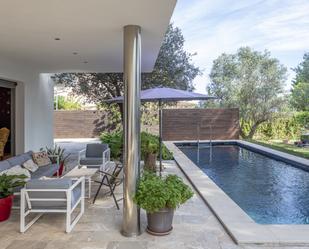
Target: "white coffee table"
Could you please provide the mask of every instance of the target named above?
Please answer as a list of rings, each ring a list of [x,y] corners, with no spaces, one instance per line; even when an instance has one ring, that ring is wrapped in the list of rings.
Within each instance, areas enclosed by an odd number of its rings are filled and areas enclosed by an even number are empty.
[[[63,176],[62,178],[76,178],[85,177],[85,180],[88,181],[88,198],[91,198],[91,179],[94,174],[98,171],[98,169],[88,168],[83,168],[85,167],[80,168],[77,166]]]

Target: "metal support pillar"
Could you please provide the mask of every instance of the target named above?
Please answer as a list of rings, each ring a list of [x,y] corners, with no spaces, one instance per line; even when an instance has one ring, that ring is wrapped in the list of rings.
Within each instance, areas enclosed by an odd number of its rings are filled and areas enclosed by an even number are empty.
[[[123,186],[124,190],[123,215],[122,230],[122,235],[129,237],[140,235],[140,215],[138,207],[133,203],[133,197],[136,191],[137,183],[139,178],[140,166],[140,100],[141,78],[141,27],[134,25],[129,25],[124,27],[124,84],[125,88],[124,97],[124,182]]]
[[[163,168],[162,163],[162,102],[163,101],[159,100],[159,162],[160,172],[160,176],[161,176]]]

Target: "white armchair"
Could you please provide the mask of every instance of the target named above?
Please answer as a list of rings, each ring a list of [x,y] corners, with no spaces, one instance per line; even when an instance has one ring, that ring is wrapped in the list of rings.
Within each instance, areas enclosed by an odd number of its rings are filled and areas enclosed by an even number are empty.
[[[30,180],[21,191],[20,225],[20,232],[24,233],[26,231],[45,213],[66,213],[66,231],[67,233],[71,232],[74,227],[84,213],[85,179],[86,178],[82,177],[76,180],[65,178],[59,179],[37,180]],[[38,213],[31,221],[26,224],[26,217],[32,213]],[[72,220],[72,214],[80,204],[80,209],[78,215]]]
[[[110,149],[109,149],[107,144],[101,144],[96,143],[92,144],[87,144],[86,149],[83,150],[79,152],[78,159],[78,163],[80,167],[84,166],[88,168],[97,168],[104,171],[109,167],[110,161]]]

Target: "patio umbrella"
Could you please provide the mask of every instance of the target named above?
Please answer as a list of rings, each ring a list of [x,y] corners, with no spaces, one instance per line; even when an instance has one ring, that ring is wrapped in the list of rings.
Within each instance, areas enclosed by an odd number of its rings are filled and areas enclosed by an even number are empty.
[[[216,98],[204,94],[196,93],[177,89],[162,87],[157,87],[159,88],[154,88],[141,91],[141,98],[140,98],[142,102],[159,102],[159,147],[160,169],[160,173],[162,170],[162,103],[167,102],[185,101],[196,100],[207,100]],[[120,96],[107,100],[106,103],[123,103],[123,96]]]

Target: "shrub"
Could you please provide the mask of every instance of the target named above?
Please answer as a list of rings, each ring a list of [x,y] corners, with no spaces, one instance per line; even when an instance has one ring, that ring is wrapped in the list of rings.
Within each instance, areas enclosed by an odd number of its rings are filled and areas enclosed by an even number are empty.
[[[81,110],[82,108],[82,106],[76,99],[72,98],[66,98],[63,96],[58,96],[58,107],[57,105],[58,110]],[[54,109],[56,109],[56,104],[57,106],[56,99],[55,97],[54,104]]]
[[[304,112],[300,112],[296,113],[295,117],[298,124],[305,129],[309,129],[309,111],[302,111]]]
[[[272,139],[299,139],[302,132],[309,128],[309,112],[298,112],[289,116],[279,117],[271,121],[261,124],[258,128],[255,135],[256,138],[265,139],[265,140]]]
[[[163,208],[170,208],[175,209],[185,202],[193,196],[193,192],[190,187],[183,182],[181,178],[176,175],[169,175],[165,177],[160,177],[152,173],[145,172],[139,182],[138,186],[137,191],[134,197],[134,201],[137,205],[145,210],[150,213],[156,212]]]
[[[114,159],[119,160],[122,154],[123,146],[123,132],[121,131],[115,131],[113,132],[103,132],[100,137],[100,138],[103,144],[104,143],[108,144],[111,150],[111,157]],[[146,132],[142,132],[141,135],[141,147],[142,157],[143,159],[146,152],[147,151],[151,151],[155,152],[155,153],[159,151],[159,137],[155,135]],[[173,157],[172,153],[168,150],[164,144],[162,144],[162,156],[163,160],[169,160],[173,159]]]
[[[103,132],[100,137],[100,139],[102,142],[103,143],[108,144],[111,151],[111,158],[114,159],[118,160],[121,158],[123,146],[123,133],[120,131],[115,131],[113,132]]]

